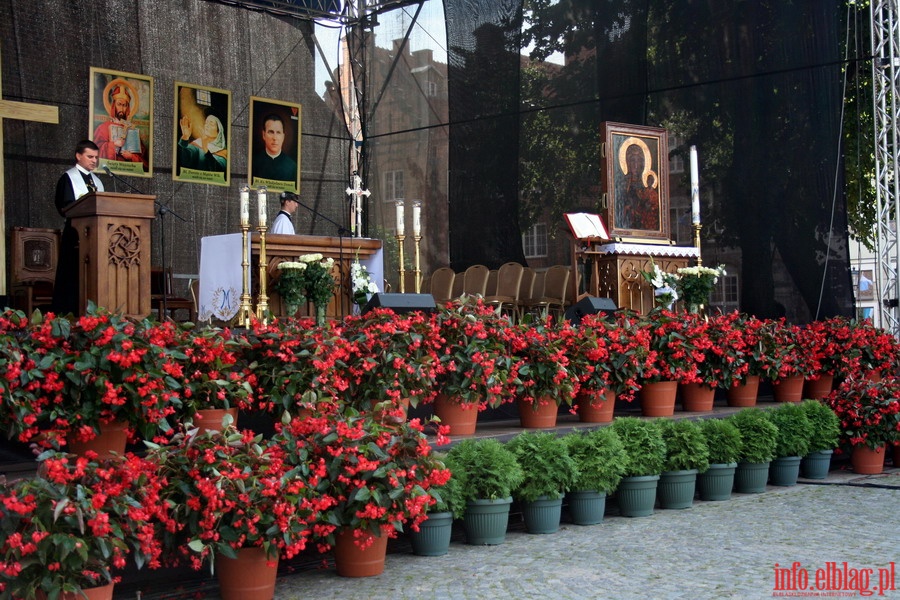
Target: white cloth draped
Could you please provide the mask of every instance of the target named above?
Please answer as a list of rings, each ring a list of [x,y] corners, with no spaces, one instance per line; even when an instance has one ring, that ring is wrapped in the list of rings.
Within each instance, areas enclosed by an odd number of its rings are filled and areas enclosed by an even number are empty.
[[[242,264],[241,233],[202,237],[201,244],[199,300],[198,319],[205,322],[213,317],[226,321],[232,319],[237,313],[240,307],[240,296],[242,292]]]

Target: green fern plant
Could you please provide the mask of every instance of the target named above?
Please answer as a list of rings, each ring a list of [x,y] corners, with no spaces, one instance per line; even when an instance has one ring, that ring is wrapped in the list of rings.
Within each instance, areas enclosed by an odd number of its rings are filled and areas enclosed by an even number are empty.
[[[570,433],[562,438],[566,444],[570,455],[575,462],[578,469],[578,475],[572,485],[572,490],[581,491],[594,491],[600,493],[610,494],[617,488],[625,470],[627,457],[624,447],[615,430],[609,427],[604,427],[593,430]]]
[[[684,419],[674,420],[661,420],[662,435],[666,448],[666,455],[664,471],[680,471],[689,470],[706,471],[709,466],[709,450],[706,440],[700,427],[696,422]]]
[[[736,463],[740,458],[742,446],[742,440],[740,431],[730,419],[706,419],[700,422],[700,428],[706,439],[707,446],[709,450],[709,464],[729,464]]]
[[[507,446],[523,469],[524,477],[517,487],[513,490],[513,494],[519,501],[532,502],[541,497],[552,499],[559,498],[570,489],[578,474],[576,463],[569,454],[567,445],[561,438],[550,432],[526,431],[518,435],[508,442]]]
[[[662,435],[661,428],[657,421],[640,419],[636,417],[620,417],[615,419],[610,426],[618,435],[624,446],[627,456],[624,477],[659,475],[663,471],[666,455],[666,447]]]

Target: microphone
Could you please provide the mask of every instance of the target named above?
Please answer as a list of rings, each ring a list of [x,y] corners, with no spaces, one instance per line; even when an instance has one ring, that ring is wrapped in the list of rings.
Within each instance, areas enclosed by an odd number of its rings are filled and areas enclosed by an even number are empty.
[[[105,173],[110,176],[117,181],[125,185],[129,188],[134,192],[139,194],[143,194],[143,192],[136,188],[126,181],[112,172],[108,165],[105,164],[101,167]]]

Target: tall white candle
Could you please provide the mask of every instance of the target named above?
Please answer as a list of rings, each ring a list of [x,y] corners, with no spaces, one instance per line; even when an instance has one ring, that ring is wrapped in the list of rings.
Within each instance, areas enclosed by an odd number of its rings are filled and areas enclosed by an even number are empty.
[[[417,201],[413,205],[413,232],[415,236],[421,236],[421,202]]]
[[[397,235],[405,235],[404,210],[404,201],[396,201],[396,227]]]
[[[696,146],[690,146],[690,168],[691,182],[692,214],[692,224],[700,224],[699,183],[698,166],[698,160]]]
[[[240,189],[240,217],[242,226],[249,226],[249,187],[245,186]]]
[[[257,193],[258,209],[258,222],[259,226],[266,226],[267,216],[267,187],[260,187]]]

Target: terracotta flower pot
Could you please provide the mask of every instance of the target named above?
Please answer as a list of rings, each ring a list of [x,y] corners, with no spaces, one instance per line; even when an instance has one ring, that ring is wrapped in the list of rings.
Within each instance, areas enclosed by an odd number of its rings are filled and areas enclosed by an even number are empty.
[[[536,406],[530,401],[520,399],[516,401],[519,409],[520,421],[522,428],[551,428],[556,426],[558,411],[558,406],[555,401],[549,398],[543,398]]]
[[[384,535],[373,537],[371,543],[363,550],[355,543],[354,530],[347,528],[338,531],[335,535],[335,544],[333,549],[336,568],[338,575],[346,577],[366,577],[379,575],[384,571],[387,549],[387,543],[388,537]]]
[[[805,399],[814,399],[821,400],[830,394],[832,390],[834,378],[834,374],[821,374],[817,380],[808,379],[804,381],[802,396]]]
[[[716,389],[705,384],[699,383],[691,383],[689,384],[680,384],[679,389],[681,393],[683,410],[689,412],[707,412],[713,410]]]
[[[238,549],[237,558],[233,559],[220,555],[216,557],[216,573],[219,583],[221,600],[269,600],[273,597],[276,584],[278,557],[271,561],[267,558],[265,550],[261,546]]]
[[[238,408],[230,408],[228,409],[202,409],[197,411],[195,415],[193,425],[199,429],[199,433],[203,433],[207,431],[222,431],[223,427],[223,420],[226,414],[231,415],[233,425],[237,426]]]
[[[603,423],[612,422],[614,415],[616,397],[614,391],[603,391],[601,392],[580,392],[576,399],[577,411],[579,418],[581,422],[596,423]]]
[[[773,397],[776,402],[801,402],[803,395],[804,376],[796,375],[782,378],[778,380],[772,381]]]
[[[854,472],[860,474],[878,474],[883,472],[886,453],[884,445],[874,450],[864,445],[857,445],[853,447],[851,454],[851,462]]]
[[[727,402],[729,407],[752,407],[756,405],[760,380],[759,376],[755,375],[749,375],[741,382],[732,384],[728,390],[727,395]]]
[[[82,589],[81,593],[75,592],[63,592],[58,596],[59,600],[112,600],[115,583],[110,583],[104,586]],[[39,600],[46,600],[46,594],[42,591],[37,591],[35,597]]]
[[[477,403],[466,403],[457,398],[452,398],[442,393],[436,397],[434,405],[434,413],[441,420],[441,424],[450,427],[449,435],[473,435],[476,429],[479,410]]]
[[[89,451],[97,452],[99,460],[109,458],[114,454],[123,455],[127,444],[127,424],[123,421],[116,421],[111,423],[101,425],[100,432],[94,439],[87,441],[76,440],[71,436],[67,438],[67,445],[71,453],[83,456]]]
[[[676,399],[678,386],[678,381],[662,381],[642,384],[640,391],[640,399],[642,415],[652,417],[673,416]]]

